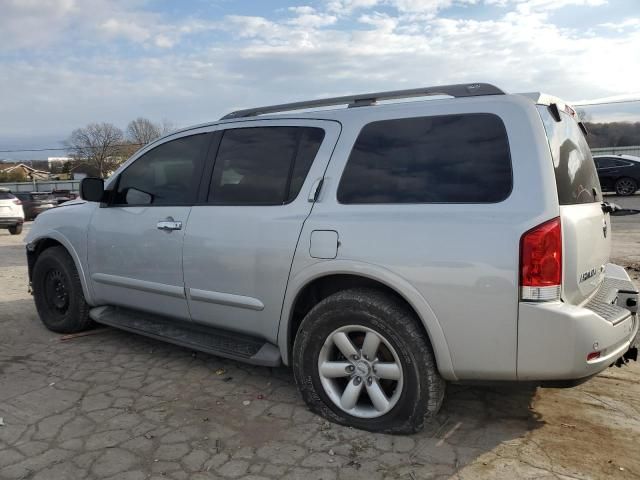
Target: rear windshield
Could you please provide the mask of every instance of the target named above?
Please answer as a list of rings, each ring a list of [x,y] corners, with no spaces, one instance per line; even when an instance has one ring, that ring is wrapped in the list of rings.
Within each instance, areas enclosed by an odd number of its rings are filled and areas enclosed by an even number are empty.
[[[0,191],[0,200],[6,200],[15,198],[12,194],[8,192],[4,192]]]
[[[546,132],[554,164],[556,183],[560,205],[569,205],[598,202],[602,201],[600,185],[594,161],[583,133],[575,120],[568,113],[560,112],[561,121],[557,122],[552,115],[547,106],[538,105],[538,110],[542,119]]]

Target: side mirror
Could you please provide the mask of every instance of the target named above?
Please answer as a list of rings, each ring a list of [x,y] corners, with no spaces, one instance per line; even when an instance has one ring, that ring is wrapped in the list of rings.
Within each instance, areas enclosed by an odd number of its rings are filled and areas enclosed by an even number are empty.
[[[91,177],[87,177],[82,179],[80,185],[80,195],[82,199],[93,202],[99,202],[103,201],[104,195],[104,180],[100,178]]]

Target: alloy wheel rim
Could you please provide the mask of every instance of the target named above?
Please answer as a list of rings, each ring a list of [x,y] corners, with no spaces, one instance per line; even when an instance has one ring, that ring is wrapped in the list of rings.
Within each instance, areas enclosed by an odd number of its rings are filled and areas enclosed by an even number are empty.
[[[320,351],[318,359],[318,371],[322,386],[329,399],[341,410],[355,417],[362,418],[374,418],[384,415],[393,409],[398,402],[403,388],[403,369],[397,352],[381,334],[369,328],[358,325],[347,325],[334,330],[326,339]]]
[[[634,187],[633,183],[629,180],[620,180],[618,183],[618,193],[623,195],[627,195],[633,192]]]

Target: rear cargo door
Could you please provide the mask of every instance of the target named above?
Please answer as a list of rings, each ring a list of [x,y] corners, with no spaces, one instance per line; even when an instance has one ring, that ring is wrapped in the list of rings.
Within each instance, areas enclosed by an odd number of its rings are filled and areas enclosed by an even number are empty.
[[[609,215],[602,211],[602,193],[595,165],[585,138],[578,124],[572,115],[561,111],[553,113],[559,114],[554,118],[550,107],[539,105],[538,109],[545,127],[553,160],[560,207],[563,239],[563,301],[573,304],[580,304],[585,300],[597,289],[604,277],[604,266],[609,260],[611,249],[611,227]]]

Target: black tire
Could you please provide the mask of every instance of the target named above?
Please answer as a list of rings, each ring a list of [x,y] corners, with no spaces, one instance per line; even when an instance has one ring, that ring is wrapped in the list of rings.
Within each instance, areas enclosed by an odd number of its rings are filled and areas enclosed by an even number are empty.
[[[296,382],[303,398],[312,411],[336,423],[374,432],[398,434],[414,433],[422,429],[426,417],[434,416],[440,408],[444,397],[445,382],[438,372],[433,351],[428,339],[419,326],[419,321],[411,310],[394,298],[376,290],[363,288],[342,291],[328,297],[317,304],[304,318],[295,339],[293,351],[293,369]],[[351,415],[339,407],[330,399],[322,385],[318,365],[320,352],[328,336],[337,329],[348,325],[360,325],[374,331],[388,341],[398,355],[404,373],[402,391],[394,407],[382,416],[371,418],[363,418]]]
[[[21,234],[23,229],[23,225],[21,224],[17,224],[19,225],[10,226],[8,229],[11,235],[16,235]]]
[[[33,293],[37,310],[42,321],[49,330],[59,333],[74,333],[88,329],[92,324],[89,314],[90,307],[85,300],[79,275],[72,259],[64,247],[59,246],[46,249],[40,254],[35,263],[32,278]]]
[[[638,184],[636,180],[628,177],[624,177],[616,180],[614,187],[616,194],[620,196],[628,196],[632,195],[636,192],[638,188]]]

